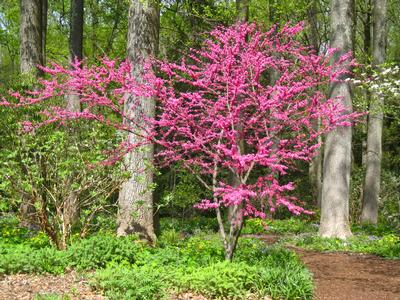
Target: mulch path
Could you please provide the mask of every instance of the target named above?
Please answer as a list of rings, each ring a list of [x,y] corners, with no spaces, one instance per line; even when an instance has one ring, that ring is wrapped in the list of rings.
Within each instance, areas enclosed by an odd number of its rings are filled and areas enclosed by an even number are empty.
[[[18,274],[0,277],[0,300],[28,300],[35,299],[35,297],[40,299],[40,296],[58,295],[60,299],[67,299],[76,300],[80,299],[95,300],[102,300],[106,298],[93,292],[87,282],[82,276],[75,272],[68,273],[56,276],[50,275]]]
[[[295,249],[307,267],[314,275],[315,288],[314,299],[319,300],[400,300],[400,260],[387,260],[369,255],[341,253],[324,253]]]

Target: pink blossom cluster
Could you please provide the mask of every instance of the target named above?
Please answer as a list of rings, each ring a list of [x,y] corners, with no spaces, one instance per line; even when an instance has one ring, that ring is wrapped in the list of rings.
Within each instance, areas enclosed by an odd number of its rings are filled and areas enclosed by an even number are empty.
[[[79,95],[83,108],[82,112],[67,112],[64,104],[48,106],[42,113],[46,119],[40,123],[25,123],[25,128],[35,128],[51,123],[64,123],[69,120],[82,119],[97,121],[140,136],[139,142],[133,145],[125,142],[112,154],[106,163],[112,163],[119,159],[127,152],[148,143],[157,144],[156,163],[163,165],[179,163],[197,175],[202,184],[212,192],[213,198],[204,200],[197,204],[197,208],[206,209],[242,205],[242,216],[265,218],[267,209],[272,212],[279,206],[285,206],[294,214],[307,213],[289,193],[295,188],[292,182],[284,184],[280,181],[297,160],[309,161],[319,148],[318,137],[339,126],[349,126],[358,115],[340,104],[339,99],[327,99],[325,91],[330,82],[337,80],[346,72],[343,66],[352,62],[350,55],[346,55],[337,63],[331,66],[329,62],[335,52],[330,50],[326,56],[318,56],[295,38],[302,29],[302,25],[286,26],[279,30],[275,27],[267,32],[261,31],[256,24],[245,24],[239,23],[227,28],[218,28],[212,31],[200,50],[193,49],[178,63],[155,60],[146,63],[142,78],[133,77],[131,64],[127,61],[119,63],[104,58],[98,66],[87,66],[79,62],[74,63],[71,69],[54,64],[49,68],[42,68],[51,78],[41,80],[41,87],[22,95],[14,93],[19,102],[16,106],[36,104],[54,98],[63,99],[64,94],[73,93]],[[156,99],[157,113],[155,118],[143,113],[142,100]],[[125,112],[124,105],[129,99],[134,116]],[[233,176],[235,183],[227,179]]]

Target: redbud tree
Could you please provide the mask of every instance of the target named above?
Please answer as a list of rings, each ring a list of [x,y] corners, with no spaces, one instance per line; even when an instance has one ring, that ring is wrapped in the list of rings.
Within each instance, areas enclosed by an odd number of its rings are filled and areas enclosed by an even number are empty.
[[[41,88],[22,94],[13,93],[19,100],[19,105],[31,105],[57,98],[61,100],[66,93],[78,93],[83,108],[82,112],[70,112],[65,109],[65,104],[49,105],[42,113],[45,117],[43,122],[35,123],[25,122],[25,128],[30,129],[52,123],[63,123],[76,119],[85,119],[103,123],[139,136],[134,145],[126,141],[119,146],[104,163],[112,163],[120,159],[125,153],[150,143],[158,145],[154,163],[162,166],[179,164],[194,173],[204,188],[209,190],[213,198],[200,200],[196,208],[215,211],[227,259],[231,261],[245,218],[252,217],[266,218],[266,212],[273,212],[278,206],[285,206],[292,214],[308,213],[290,193],[294,188],[293,182],[282,184],[282,179],[297,161],[310,161],[319,146],[318,137],[338,126],[349,126],[356,115],[348,108],[341,106],[339,99],[327,99],[323,91],[332,80],[337,80],[344,72],[343,64],[352,63],[349,54],[333,65],[328,64],[334,51],[319,57],[295,38],[302,29],[301,24],[294,26],[285,25],[280,31],[275,27],[267,32],[261,31],[256,24],[236,24],[228,28],[218,28],[212,31],[200,50],[193,49],[178,63],[155,60],[146,63],[140,81],[132,75],[130,62],[118,62],[105,59],[97,66],[87,66],[78,62],[71,68],[54,64],[44,70],[51,77],[41,81]],[[150,117],[142,110],[140,99],[156,98],[157,113],[155,118]],[[125,114],[124,105],[129,100],[136,110],[135,116]],[[225,213],[228,207],[231,213]]]

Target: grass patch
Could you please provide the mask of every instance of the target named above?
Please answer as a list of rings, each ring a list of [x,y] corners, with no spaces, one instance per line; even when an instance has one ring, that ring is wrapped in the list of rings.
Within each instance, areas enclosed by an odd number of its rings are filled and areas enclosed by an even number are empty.
[[[341,251],[368,254],[372,254],[391,259],[400,259],[400,237],[394,234],[387,234],[381,237],[362,234],[358,234],[346,240],[344,240],[333,238],[324,238],[314,235],[302,235],[285,239],[286,242],[302,248],[319,251]]]

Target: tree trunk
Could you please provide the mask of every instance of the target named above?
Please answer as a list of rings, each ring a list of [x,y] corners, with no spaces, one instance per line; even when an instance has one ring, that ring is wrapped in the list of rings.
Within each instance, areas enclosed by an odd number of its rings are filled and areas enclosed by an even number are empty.
[[[377,94],[373,94],[371,99],[370,112],[368,119],[367,144],[366,165],[366,173],[364,181],[363,198],[361,218],[361,222],[376,224],[378,220],[378,207],[380,188],[381,160],[382,154],[382,139],[383,117],[383,111],[384,99],[382,95]],[[387,0],[374,0],[373,17],[373,53],[372,62],[375,67],[378,67],[385,62],[386,52],[387,32],[386,28],[387,4]]]
[[[249,18],[249,4],[250,0],[236,0],[236,6],[237,16],[237,20],[240,22],[247,22]]]
[[[21,6],[20,23],[20,69],[21,73],[25,73],[36,72],[38,74],[37,66],[43,64],[42,39],[42,0],[21,0],[20,4]]]
[[[46,51],[47,37],[48,17],[48,0],[41,0],[42,3],[41,4],[42,8],[41,13],[42,13],[41,18],[42,22],[41,23],[41,30],[42,48],[42,64],[45,65],[46,63]]]
[[[322,184],[322,148],[319,148],[316,154],[310,163],[309,168],[309,176],[312,194],[314,200],[316,200],[317,207],[320,208],[321,206]],[[310,43],[314,50],[316,54],[319,54],[320,42],[319,34],[318,30],[317,7],[317,0],[313,0],[313,1],[308,11],[308,15],[310,28]],[[320,125],[318,120],[314,125],[315,129],[318,130]],[[322,136],[318,137],[318,142],[322,143]]]
[[[327,135],[324,151],[324,161],[323,180],[321,208],[321,222],[319,234],[326,237],[348,238],[351,234],[349,223],[349,190],[351,163],[351,151],[352,131],[351,127],[339,127]],[[352,25],[353,5],[352,0],[332,0],[331,5],[331,40],[330,47],[338,49],[332,60],[332,64],[339,59],[341,55],[347,53],[353,49],[353,32]],[[342,75],[340,82],[332,82],[330,88],[330,97],[335,98],[348,108],[346,113],[352,112],[351,88],[349,83],[345,80],[349,75]]]
[[[69,39],[70,57],[71,63],[75,60],[82,60],[83,56],[83,29],[84,5],[83,0],[71,0],[70,23],[70,35]],[[80,112],[81,108],[79,96],[72,93],[67,97],[67,109],[74,112]]]
[[[151,242],[155,242],[155,237],[153,211],[153,195],[151,189],[153,182],[153,172],[147,165],[153,163],[154,149],[153,145],[146,147],[140,151],[135,151],[126,155],[124,161],[131,175],[130,179],[122,184],[118,201],[119,206],[117,223],[118,223],[117,235],[126,235],[132,233],[137,233],[143,238]],[[158,49],[159,27],[159,9],[157,3],[152,0],[142,1],[136,0],[132,0],[129,10],[127,46],[128,56],[133,65],[133,75],[139,79],[143,71],[143,64],[144,60],[151,56],[155,55]],[[134,115],[141,115],[138,110],[142,110],[149,116],[154,117],[155,113],[155,103],[153,99],[145,98],[135,99],[131,94],[125,104],[124,111],[131,119],[137,119]],[[137,135],[129,133],[128,137],[129,143],[136,143],[139,138]],[[140,107],[133,107],[136,100],[140,100]]]
[[[42,36],[43,32],[42,27],[42,0],[21,0],[20,3],[20,72],[23,74],[33,73],[36,77],[41,73],[37,67],[39,65],[43,64],[43,44]],[[31,217],[37,212],[34,207],[34,203],[35,199],[33,199],[27,194],[22,195],[22,202],[20,207],[21,225],[26,227],[35,228],[35,223]]]
[[[83,56],[83,35],[84,13],[84,5],[83,0],[71,0],[70,7],[70,31],[69,42],[70,58],[71,64],[75,60],[82,60]],[[70,187],[69,193],[64,200],[62,210],[62,227],[61,248],[66,249],[69,238],[72,232],[72,229],[79,219],[80,212],[81,206],[80,208],[79,195],[73,188],[73,182],[77,176],[74,172],[71,176],[69,187]],[[71,93],[66,96],[66,109],[73,112],[81,112],[81,107],[79,95],[76,95],[72,90]],[[70,135],[77,135],[78,132],[73,128],[68,128]]]

